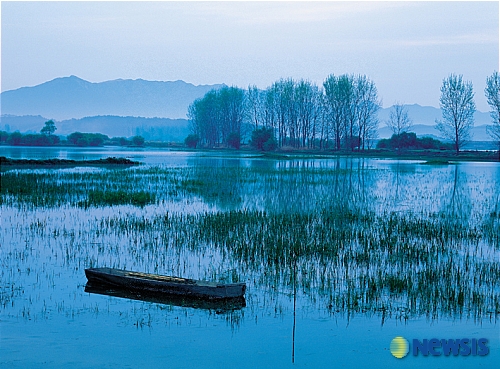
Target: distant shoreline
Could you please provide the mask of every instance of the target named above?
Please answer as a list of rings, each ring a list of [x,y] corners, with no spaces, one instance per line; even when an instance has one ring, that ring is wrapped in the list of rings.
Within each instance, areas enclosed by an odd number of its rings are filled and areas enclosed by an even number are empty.
[[[498,151],[462,151],[457,155],[456,153],[448,151],[419,151],[421,150],[410,151],[412,150],[399,152],[392,151],[378,150],[373,150],[346,152],[316,152],[317,155],[347,157],[372,158],[404,160],[421,160],[430,162],[434,161],[438,162],[451,161],[469,161],[492,162],[500,162]],[[286,155],[295,156],[303,154],[307,155],[307,152],[294,151],[296,152],[275,152],[279,155]]]
[[[226,154],[230,153],[235,155],[242,154],[252,154],[253,158],[273,159],[278,160],[311,159],[358,158],[381,159],[404,160],[422,161],[426,164],[443,165],[455,162],[500,162],[498,151],[461,151],[458,155],[454,152],[450,151],[411,150],[399,152],[375,149],[362,151],[343,151],[299,150],[281,150],[265,152],[245,148],[238,150],[227,148],[199,149],[177,148],[168,151],[179,151],[216,153],[218,152]],[[94,165],[104,166],[108,165],[115,166],[129,166],[143,164],[123,157],[108,157],[103,159],[91,160],[47,159],[14,159],[0,156],[0,166],[13,167],[17,166],[28,167],[55,167],[96,166]]]
[[[189,151],[204,152],[218,152],[251,153],[263,158],[278,159],[317,158],[330,158],[341,157],[364,158],[426,161],[430,163],[438,163],[464,161],[493,162],[500,162],[499,151],[472,151],[466,150],[462,151],[457,155],[454,151],[408,150],[399,152],[386,150],[375,149],[360,151],[309,150],[305,149],[295,150],[294,149],[286,150],[279,149],[275,151],[265,152],[242,148],[238,150],[227,148],[216,148],[212,149],[189,149]],[[178,151],[187,151],[181,149]]]

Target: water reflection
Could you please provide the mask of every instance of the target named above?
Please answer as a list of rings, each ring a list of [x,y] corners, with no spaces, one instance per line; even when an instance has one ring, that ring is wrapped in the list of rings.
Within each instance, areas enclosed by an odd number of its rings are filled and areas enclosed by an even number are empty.
[[[455,220],[460,221],[467,221],[470,219],[472,207],[471,200],[471,192],[467,184],[467,178],[465,174],[458,165],[454,165],[450,175],[452,178],[446,183],[451,183],[450,192],[448,196],[448,200],[444,202],[444,206],[443,213]]]
[[[111,288],[90,283],[87,283],[85,287],[85,292],[115,297],[142,301],[174,306],[185,307],[208,310],[214,310],[220,314],[236,310],[240,310],[246,306],[246,302],[244,297],[220,300],[201,299],[184,296],[148,293],[149,292],[136,292],[123,289]]]
[[[343,209],[354,208],[369,211],[375,204],[375,197],[371,185],[379,178],[380,173],[371,169],[364,160],[339,158],[329,160],[297,159],[291,160],[264,160],[260,159],[244,160],[209,158],[198,160],[192,159],[191,167],[192,171],[190,180],[185,183],[184,190],[203,198],[204,202],[215,205],[222,210],[252,209],[276,213],[310,213],[323,209]]]

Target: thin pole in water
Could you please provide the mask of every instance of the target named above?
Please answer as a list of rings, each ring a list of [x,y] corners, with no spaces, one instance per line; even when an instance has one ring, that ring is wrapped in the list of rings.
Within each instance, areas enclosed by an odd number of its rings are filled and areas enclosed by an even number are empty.
[[[294,281],[293,279],[294,287],[294,294],[293,315],[293,321],[292,342],[292,365],[294,362],[294,354],[295,338],[296,318],[296,270],[297,266],[296,255],[294,255]]]

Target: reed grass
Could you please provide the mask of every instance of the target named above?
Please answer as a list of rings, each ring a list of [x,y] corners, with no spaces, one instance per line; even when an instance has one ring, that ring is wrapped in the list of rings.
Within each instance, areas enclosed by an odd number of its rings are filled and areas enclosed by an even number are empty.
[[[346,313],[380,314],[385,318],[409,319],[416,316],[486,319],[497,318],[500,313],[500,267],[498,261],[500,225],[498,183],[490,177],[463,175],[457,166],[421,166],[417,169],[397,171],[358,165],[305,160],[291,163],[258,161],[248,166],[215,165],[211,162],[179,168],[145,166],[125,169],[71,170],[11,170],[2,172],[1,203],[6,219],[2,242],[11,248],[2,255],[5,266],[1,279],[10,282],[0,289],[0,304],[7,306],[23,296],[15,282],[16,270],[31,268],[35,285],[48,284],[55,278],[48,267],[52,261],[79,274],[84,267],[104,265],[205,279],[248,282],[251,299],[274,301],[265,294],[283,293],[289,297],[295,285],[303,298],[333,314]],[[170,207],[192,202],[208,204],[212,210],[194,211],[171,211]],[[45,265],[34,262],[45,255]],[[148,321],[136,320],[139,327]],[[284,309],[276,303],[276,312]]]

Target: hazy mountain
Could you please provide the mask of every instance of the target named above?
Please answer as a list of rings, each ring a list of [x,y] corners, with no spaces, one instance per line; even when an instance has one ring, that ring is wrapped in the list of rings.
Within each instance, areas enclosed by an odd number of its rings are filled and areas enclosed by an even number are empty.
[[[39,133],[44,126],[44,124],[48,119],[39,115],[35,116],[25,115],[26,116],[4,115],[0,115],[0,129],[9,132],[13,132],[17,131],[22,132]]]
[[[414,125],[425,125],[432,126],[436,125],[435,120],[442,120],[442,114],[439,108],[428,106],[421,106],[417,104],[405,105],[408,111],[408,114]],[[489,112],[484,112],[476,111],[474,116],[475,122],[475,126],[487,125],[491,125],[491,118]],[[392,107],[379,109],[379,119],[381,126],[385,126],[385,122],[389,120],[390,114]]]
[[[188,125],[188,121],[184,119],[155,118],[133,117],[105,116],[94,116],[77,119],[64,120],[60,122],[56,122],[56,126],[58,127],[57,134],[66,135],[75,131],[84,132],[97,132],[105,134],[111,137],[128,137],[136,135],[142,135],[146,140],[163,141],[173,141],[182,142],[189,133]]]
[[[67,135],[76,131],[88,133],[101,133],[113,137],[130,137],[136,135],[142,135],[146,140],[159,141],[163,141],[182,142],[189,133],[188,122],[186,119],[153,118],[135,117],[105,116],[94,116],[77,119],[72,119],[59,121],[55,120],[57,129],[55,133],[58,135]],[[16,131],[34,133],[39,133],[44,124],[48,119],[41,116],[23,116],[1,115],[0,128],[11,132]]]
[[[120,79],[98,83],[92,83],[74,76],[55,79],[33,87],[23,87],[15,90],[5,91],[0,95],[1,101],[1,114],[23,116],[28,115],[41,116],[60,121],[66,119],[108,115],[171,118],[186,118],[188,106],[197,98],[203,97],[205,93],[214,88],[218,88],[223,85],[201,85],[197,86],[181,81],[170,82],[138,80],[124,80]]]
[[[435,129],[436,120],[442,120],[442,114],[440,109],[428,106],[421,106],[417,104],[405,105],[408,111],[408,114],[413,123],[411,131],[416,133],[418,137],[429,136],[438,139],[443,140],[441,133]],[[472,130],[472,141],[492,141],[486,130],[486,125],[492,125],[490,113],[484,112],[476,111],[474,117],[475,121]],[[380,123],[379,138],[390,138],[392,135],[392,131],[384,123],[389,120],[391,108],[379,109],[379,119]]]
[[[27,132],[39,132],[46,120],[53,119],[58,129],[55,134],[66,135],[75,131],[88,132],[99,132],[110,136],[123,136],[128,137],[139,134],[149,140],[182,141],[189,134],[186,116],[188,107],[195,99],[203,97],[205,93],[214,88],[219,88],[224,85],[208,85],[196,86],[182,81],[168,82],[137,80],[116,80],[97,83],[92,83],[74,76],[55,79],[33,87],[25,87],[1,93],[1,107],[0,130]],[[434,128],[436,120],[442,119],[441,109],[414,104],[405,106],[414,125],[412,131],[419,136],[429,136],[442,139],[440,132]],[[477,141],[491,141],[490,136],[486,132],[486,126],[491,124],[490,113],[476,112],[472,140]],[[391,107],[379,110],[379,138],[388,138],[393,134],[385,125],[390,115]]]

